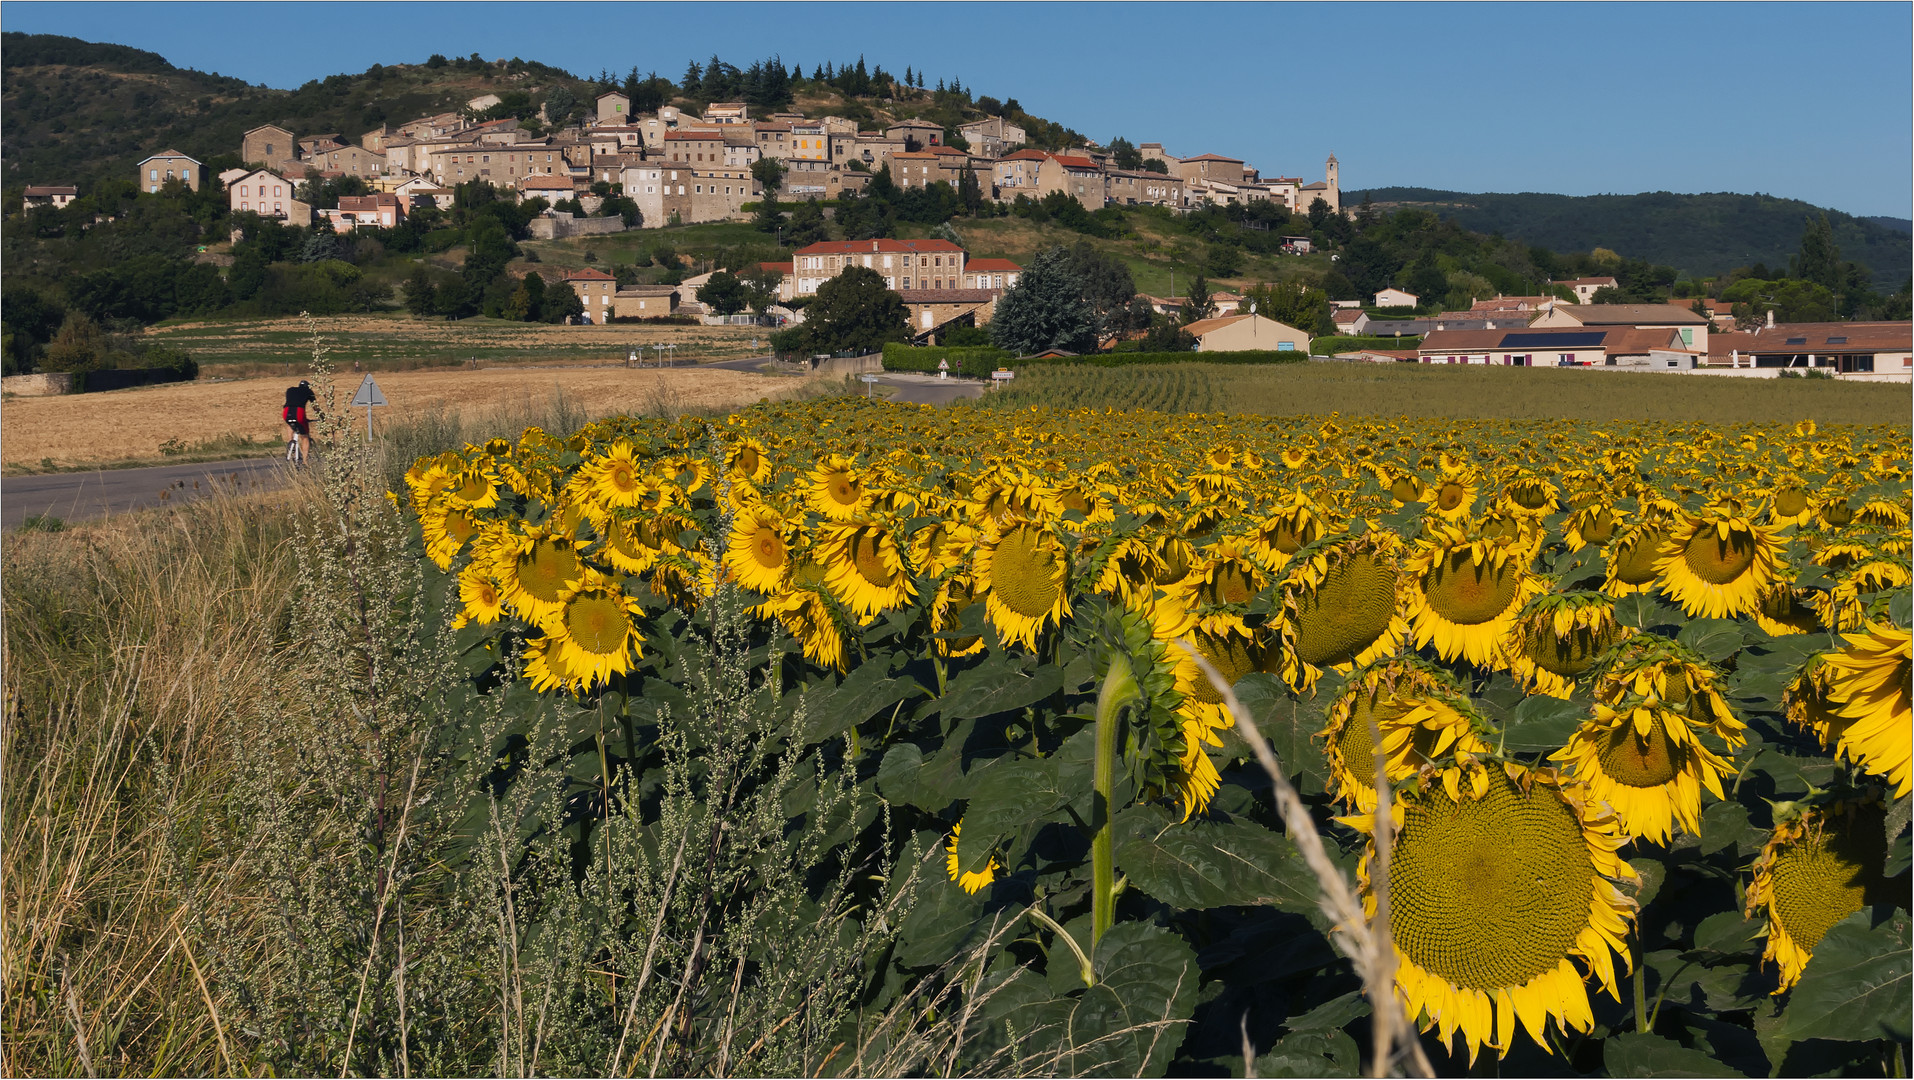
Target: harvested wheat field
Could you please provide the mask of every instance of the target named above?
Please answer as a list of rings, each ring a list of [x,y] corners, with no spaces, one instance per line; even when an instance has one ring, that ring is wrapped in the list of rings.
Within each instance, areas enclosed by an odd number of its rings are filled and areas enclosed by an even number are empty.
[[[228,381],[181,383],[75,396],[10,399],[5,406],[5,438],[0,443],[0,466],[14,472],[110,462],[161,460],[163,443],[188,453],[255,443],[277,446],[285,437],[278,417],[286,386],[303,374]],[[478,412],[516,406],[560,392],[592,414],[725,409],[790,394],[807,380],[720,369],[541,368],[537,367],[382,372],[375,378],[391,405],[376,411],[375,425],[393,424],[432,411]],[[335,376],[339,403],[348,401],[362,376],[346,371]]]

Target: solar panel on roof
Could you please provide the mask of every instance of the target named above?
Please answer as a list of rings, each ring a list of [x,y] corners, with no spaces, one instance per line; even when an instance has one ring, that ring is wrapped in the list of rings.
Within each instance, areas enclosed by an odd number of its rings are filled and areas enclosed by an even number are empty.
[[[1510,333],[1504,336],[1499,346],[1503,348],[1538,347],[1584,347],[1600,345],[1607,335],[1602,332],[1531,332]]]
[[[1826,338],[1826,344],[1847,344],[1849,339],[1845,336],[1831,336]]]
[[[1807,341],[1806,337],[1793,337],[1785,339],[1784,344],[1793,345],[1805,345]]]

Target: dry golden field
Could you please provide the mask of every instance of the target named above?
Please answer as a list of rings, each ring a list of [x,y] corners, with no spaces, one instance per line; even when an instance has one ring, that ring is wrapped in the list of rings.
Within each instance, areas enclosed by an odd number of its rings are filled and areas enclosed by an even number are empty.
[[[55,467],[161,459],[160,445],[174,439],[188,451],[250,441],[272,444],[284,438],[279,416],[285,387],[304,375],[297,371],[292,376],[270,375],[229,381],[180,383],[93,394],[8,400],[4,406],[5,439],[0,441],[0,466],[10,471],[39,470],[48,458]],[[375,426],[397,422],[432,411],[482,412],[551,396],[556,390],[593,414],[735,407],[790,393],[805,380],[720,369],[642,369],[539,366],[469,370],[385,371],[374,376],[391,405],[376,411]],[[347,402],[362,377],[345,369],[336,376],[339,402]]]

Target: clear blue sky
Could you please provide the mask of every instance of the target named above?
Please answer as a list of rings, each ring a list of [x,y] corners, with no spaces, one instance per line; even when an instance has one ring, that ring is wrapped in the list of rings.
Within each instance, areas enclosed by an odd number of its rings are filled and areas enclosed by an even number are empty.
[[[931,3],[353,4],[49,3],[9,0],[4,29],[65,34],[154,50],[176,64],[283,88],[376,64],[420,62],[433,53],[534,59],[582,74],[638,68],[677,79],[689,61],[717,54],[740,67],[774,53],[806,67],[864,57],[899,73],[907,66],[1022,105],[1097,140],[1161,141],[1172,154],[1220,153],[1244,158],[1268,174],[1320,179],[1326,155],[1338,155],[1344,188],[1408,185],[1467,191],[1537,191],[1569,194],[1724,191],[1773,193],[1855,213],[1914,216],[1909,3],[1575,4],[1056,4]]]

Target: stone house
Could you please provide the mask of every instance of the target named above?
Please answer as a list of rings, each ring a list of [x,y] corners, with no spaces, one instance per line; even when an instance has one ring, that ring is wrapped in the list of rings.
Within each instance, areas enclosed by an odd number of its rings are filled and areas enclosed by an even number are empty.
[[[908,311],[909,325],[916,341],[937,340],[946,331],[957,326],[983,326],[989,322],[1001,290],[986,289],[946,288],[922,290],[918,289],[897,290]]]
[[[944,131],[940,125],[913,119],[897,122],[884,129],[885,138],[890,139],[908,144],[914,141],[921,149],[942,144]]]
[[[63,208],[77,197],[77,187],[72,185],[27,185],[23,192],[23,209],[29,210],[43,206]]]
[[[307,226],[312,220],[312,207],[294,198],[296,184],[269,170],[260,169],[246,172],[228,184],[229,210],[233,213],[256,213],[263,217],[282,219],[293,225]]]
[[[1249,179],[1242,160],[1214,154],[1203,154],[1196,157],[1181,160],[1175,167],[1185,181],[1198,179],[1222,182],[1233,185],[1240,184]]]
[[[383,175],[387,164],[386,155],[368,150],[363,147],[339,142],[336,136],[326,135],[300,141],[300,165],[306,169],[360,176],[368,178]]]
[[[575,291],[579,297],[586,319],[591,323],[601,325],[616,314],[614,295],[616,290],[615,277],[594,267],[565,273],[560,280]]]
[[[704,123],[727,126],[737,125],[742,126],[750,124],[748,103],[740,102],[712,103],[706,107],[703,118]]]
[[[627,125],[630,121],[630,99],[621,92],[613,90],[602,93],[595,98],[595,125]]]
[[[202,163],[173,149],[169,149],[139,161],[137,168],[137,183],[140,190],[150,193],[157,193],[168,180],[179,179],[196,192],[202,184]]]
[[[241,161],[255,164],[265,169],[282,174],[297,171],[298,153],[297,140],[293,132],[277,125],[266,124],[244,132],[240,154]]]
[[[725,136],[723,132],[712,130],[697,131],[675,131],[665,133],[663,144],[663,160],[682,164],[697,168],[716,168],[724,163]]]
[[[553,203],[575,197],[578,188],[575,180],[567,175],[532,175],[518,178],[515,186],[521,199],[541,197]]]
[[[1021,266],[1008,259],[994,258],[976,258],[965,261],[962,279],[964,289],[987,289],[1001,291],[1015,286],[1021,274]]]
[[[1027,142],[1027,135],[1023,128],[1001,117],[992,117],[961,125],[959,131],[969,146],[972,153],[985,158],[996,158]]]
[[[650,318],[673,314],[679,308],[679,287],[658,285],[654,286],[634,286],[616,290],[613,295],[612,314],[618,318]]]
[[[966,255],[962,248],[948,241],[931,239],[921,240],[882,239],[863,241],[829,241],[812,244],[793,253],[794,296],[814,295],[821,284],[854,265],[876,270],[885,280],[887,288],[899,291],[961,288]]]
[[[335,231],[344,232],[360,227],[392,228],[403,223],[408,202],[388,192],[362,196],[342,196],[336,209],[322,212]]]

